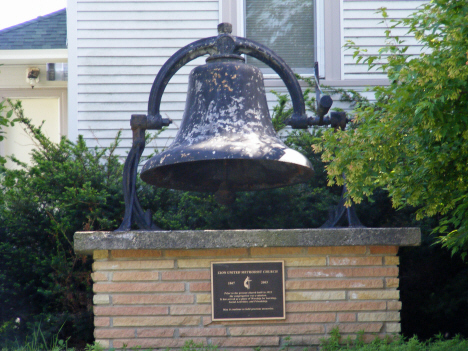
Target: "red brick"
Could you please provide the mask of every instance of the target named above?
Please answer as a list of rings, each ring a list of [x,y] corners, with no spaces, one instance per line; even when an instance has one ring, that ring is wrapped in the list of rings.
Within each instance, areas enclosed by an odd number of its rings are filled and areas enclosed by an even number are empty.
[[[290,281],[286,281],[286,290],[320,290],[341,289],[354,288],[352,289],[361,288],[382,288],[384,287],[382,279],[357,279],[335,280],[328,279],[326,280],[310,280]]]
[[[236,347],[251,346],[253,347],[258,346],[279,346],[279,337],[267,336],[269,337],[242,337],[220,338],[212,338],[212,344],[217,345],[221,348],[226,347],[233,347],[238,346]]]
[[[132,317],[113,317],[113,325],[123,327],[131,327],[135,326],[140,327],[150,327],[161,326],[165,327],[170,326],[180,326],[199,325],[200,321],[200,317],[190,316],[158,316],[136,317],[130,316]]]
[[[206,270],[202,270],[204,271],[170,271],[162,272],[161,275],[162,280],[181,280],[185,281],[190,280],[210,280],[211,276],[210,271]]]
[[[190,269],[204,269],[202,268],[208,269],[211,267],[211,263],[216,261],[215,260],[214,258],[209,259],[203,258],[187,258],[183,259],[179,258],[177,261],[178,268],[181,270]],[[234,261],[240,260],[240,258],[232,258],[233,262]]]
[[[386,311],[384,312],[364,312],[358,313],[358,321],[361,322],[399,322],[400,320],[400,313],[396,311],[392,311],[390,312]]]
[[[98,339],[105,339],[110,338],[108,339],[121,338],[133,338],[135,335],[135,330],[133,329],[125,329],[114,328],[110,329],[96,329],[94,333],[95,338]]]
[[[395,256],[398,252],[399,247],[397,246],[371,246],[369,247],[370,251],[370,254],[395,254]]]
[[[106,305],[110,304],[110,296],[106,294],[94,294],[93,299],[94,306],[95,305]]]
[[[212,322],[212,320],[210,316],[203,316],[202,319],[203,326],[206,326],[211,324]]]
[[[108,281],[108,275],[106,273],[98,272],[93,272],[95,273],[91,273],[91,275],[93,282],[106,281]]]
[[[254,327],[250,326],[244,327],[229,327],[229,331],[231,336],[244,336],[267,335],[281,335],[304,334],[324,334],[324,329],[323,325],[317,324],[309,324],[307,325],[302,325],[280,326],[270,326]]]
[[[385,265],[391,265],[398,266],[400,264],[399,257],[397,256],[385,256]]]
[[[292,346],[307,346],[307,348],[306,349],[310,351],[310,345],[319,345],[324,337],[322,336],[292,336],[289,341],[288,344]],[[263,351],[263,347],[262,350]]]
[[[399,279],[397,278],[387,278],[385,279],[386,283],[386,287],[389,288],[398,288],[399,286]]]
[[[126,344],[127,349],[132,348],[159,348],[178,348],[183,347],[186,342],[192,340],[197,344],[201,343],[206,345],[206,338],[182,339],[183,338],[178,339],[168,338],[163,339],[155,338],[142,338],[140,339],[114,339],[113,344],[114,348],[123,348]]]
[[[340,300],[346,300],[346,291],[291,291],[286,293],[286,301],[316,301],[321,300],[319,301]]]
[[[308,257],[284,257],[285,266],[288,267],[304,267],[323,266],[327,266],[327,258],[325,257],[310,256]]]
[[[315,323],[328,323],[336,321],[336,313],[286,313],[286,320],[269,320],[267,324],[276,325],[292,324]],[[246,322],[244,321],[223,321],[222,324],[228,326],[245,326]],[[253,320],[248,322],[249,325],[265,325],[265,320]],[[207,320],[206,321],[204,316],[204,325],[207,325],[211,323],[211,319]]]
[[[289,303],[286,304],[286,312],[309,312],[332,311],[338,311],[342,312],[347,311],[369,311],[386,310],[386,303],[383,301],[369,301],[365,302],[319,302],[305,303],[301,302]]]
[[[140,338],[148,338],[167,337],[173,337],[175,329],[173,328],[149,328],[147,329],[137,329],[137,336]]]
[[[360,331],[362,331],[370,333],[377,333],[381,331],[383,327],[383,323],[341,323],[343,324],[332,325],[328,327],[329,330],[334,329],[332,328],[338,327],[341,333],[356,333]]]
[[[164,250],[164,257],[218,257],[241,256],[247,256],[249,251],[245,248],[232,248],[230,249],[201,249],[179,250]]]
[[[401,310],[402,306],[402,305],[401,301],[387,301],[387,310]]]
[[[211,290],[211,283],[209,282],[192,282],[194,283],[190,283],[189,288],[190,286],[190,291],[199,292],[210,292]]]
[[[93,253],[93,259],[96,260],[103,259],[107,259],[109,255],[109,251],[107,250],[94,250]]]
[[[364,246],[329,246],[327,247],[309,247],[308,250],[308,254],[323,255],[339,255],[348,254],[346,255],[353,254],[365,254],[366,252],[366,247]]]
[[[129,307],[107,306],[95,306],[93,309],[94,314],[99,316],[99,315],[103,316],[134,315],[136,316],[141,315],[167,315],[169,312],[169,308],[161,306],[136,307]]]
[[[348,295],[350,300],[398,300],[400,296],[398,290],[388,290],[390,289],[383,290],[379,290],[375,289],[375,290],[350,291]]]
[[[111,254],[113,258],[154,258],[161,257],[161,250],[111,250]]]
[[[211,314],[211,305],[195,305],[193,306],[172,306],[170,309],[170,314],[173,315],[190,315],[207,314]]]
[[[291,268],[287,270],[288,278],[310,278],[314,277],[318,278],[341,277],[371,277],[398,276],[398,267],[357,267],[355,268]]]
[[[338,313],[338,322],[355,322],[356,320],[356,314],[354,313]]]
[[[211,303],[211,294],[207,293],[202,293],[200,294],[196,294],[196,300],[198,304]]]
[[[304,253],[305,250],[301,247],[270,247],[266,248],[260,247],[252,247],[250,250],[251,255],[254,256],[258,256],[285,255],[296,255]]]
[[[364,266],[375,265],[382,265],[382,257],[378,256],[375,256],[371,257],[330,257],[329,260],[329,265],[332,266],[361,266],[366,265]]]
[[[95,293],[108,292],[180,292],[185,291],[185,284],[181,282],[176,283],[98,283],[93,285],[93,290]]]
[[[93,271],[108,271],[131,270],[147,270],[166,269],[170,269],[174,268],[174,260],[124,260],[126,261],[118,260],[111,261],[98,261],[93,263]]]
[[[185,304],[194,302],[194,296],[192,295],[173,294],[169,295],[163,294],[158,295],[113,295],[113,303],[118,305],[121,304]]]
[[[115,272],[112,277],[112,281],[155,281],[159,280],[159,273],[157,272]]]
[[[334,322],[336,318],[335,313],[299,313],[293,314],[295,313],[287,313],[284,323],[288,324],[299,323],[321,323]],[[283,322],[282,320],[277,322]]]
[[[400,333],[401,331],[401,324],[399,323],[386,323],[386,332],[389,333]]]
[[[222,327],[219,327],[215,328],[180,328],[179,331],[179,336],[182,337],[197,337],[208,336],[206,337],[213,336],[225,336],[227,335],[226,330],[226,328]]]
[[[103,327],[110,326],[110,318],[106,317],[95,317],[94,320],[94,326],[97,327]]]

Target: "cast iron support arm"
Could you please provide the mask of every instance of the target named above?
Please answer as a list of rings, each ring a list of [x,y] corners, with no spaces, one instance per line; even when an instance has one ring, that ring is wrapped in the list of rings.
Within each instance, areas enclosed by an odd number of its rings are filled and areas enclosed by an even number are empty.
[[[124,166],[123,177],[123,189],[125,205],[125,209],[124,218],[120,226],[116,231],[129,231],[134,221],[140,229],[155,230],[162,230],[152,223],[151,214],[150,210],[144,212],[139,202],[137,195],[136,188],[137,172],[140,159],[145,147],[145,133],[147,129],[162,129],[162,127],[167,126],[172,122],[170,119],[163,119],[152,116],[140,115],[132,115],[130,123],[133,135],[132,147],[128,155]]]

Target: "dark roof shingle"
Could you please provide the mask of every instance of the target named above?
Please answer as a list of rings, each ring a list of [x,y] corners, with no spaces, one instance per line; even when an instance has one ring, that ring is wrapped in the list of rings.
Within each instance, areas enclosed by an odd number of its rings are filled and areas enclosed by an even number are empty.
[[[1,30],[0,31],[0,50],[42,49],[67,49],[67,33],[66,8],[47,15]]]

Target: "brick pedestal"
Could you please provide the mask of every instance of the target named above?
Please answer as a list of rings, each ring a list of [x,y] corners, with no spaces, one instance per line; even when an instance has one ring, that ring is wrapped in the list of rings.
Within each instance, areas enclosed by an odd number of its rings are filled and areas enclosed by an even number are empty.
[[[415,245],[419,243],[419,230],[406,229],[406,234],[394,232],[402,229],[387,229],[395,235],[386,239],[377,235],[355,237],[357,245],[352,245],[346,231],[337,239],[337,232],[310,230],[308,237],[305,232],[281,231],[298,237],[295,245],[286,247],[263,241],[263,247],[259,247],[258,237],[246,240],[245,247],[230,247],[236,239],[225,240],[223,248],[212,247],[188,249],[184,247],[189,239],[188,233],[213,235],[233,232],[186,232],[142,233],[134,232],[121,234],[105,233],[77,233],[75,239],[78,252],[93,253],[94,308],[96,341],[106,348],[118,348],[140,346],[144,348],[181,348],[189,339],[199,343],[219,345],[220,349],[250,350],[259,345],[264,350],[276,350],[289,339],[288,344],[302,350],[305,346],[312,350],[337,326],[344,337],[350,336],[354,338],[359,331],[364,331],[367,339],[400,332],[400,307],[398,285],[398,247],[404,245]],[[279,260],[285,260],[286,320],[272,321],[211,322],[210,263],[216,261]],[[311,245],[315,237],[328,234],[329,247]],[[164,245],[160,242],[165,235],[169,236]],[[378,238],[384,245],[375,245]],[[144,235],[155,236],[153,241]]]

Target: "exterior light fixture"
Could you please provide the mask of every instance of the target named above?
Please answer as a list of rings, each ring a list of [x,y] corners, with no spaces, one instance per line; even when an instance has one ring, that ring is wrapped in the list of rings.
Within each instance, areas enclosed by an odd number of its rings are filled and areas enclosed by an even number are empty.
[[[39,82],[39,79],[40,69],[36,67],[31,67],[27,69],[26,74],[26,81],[30,84],[32,88]]]

